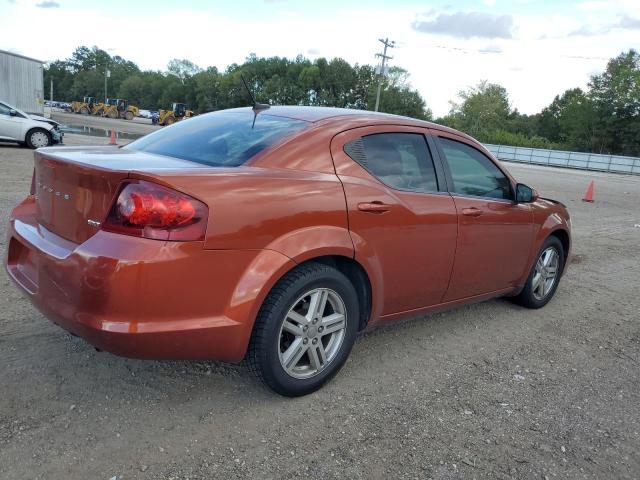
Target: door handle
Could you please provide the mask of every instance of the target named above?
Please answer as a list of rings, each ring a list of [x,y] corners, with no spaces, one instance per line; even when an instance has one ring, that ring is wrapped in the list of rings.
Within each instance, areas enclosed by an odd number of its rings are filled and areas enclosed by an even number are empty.
[[[463,208],[462,210],[462,214],[466,216],[477,217],[483,214],[482,210],[478,209],[474,207],[469,207],[471,208]]]
[[[388,205],[378,201],[368,203],[367,202],[358,204],[358,210],[365,212],[372,213],[384,213],[390,210],[390,205]]]

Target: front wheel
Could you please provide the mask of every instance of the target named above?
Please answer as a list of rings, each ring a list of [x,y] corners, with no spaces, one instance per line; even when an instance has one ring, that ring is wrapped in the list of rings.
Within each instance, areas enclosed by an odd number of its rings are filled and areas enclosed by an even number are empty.
[[[346,361],[354,343],[358,328],[359,310],[357,294],[351,282],[338,270],[320,263],[311,263],[299,267],[286,274],[276,285],[268,295],[257,318],[246,359],[249,367],[265,384],[277,393],[287,396],[299,396],[308,394],[318,389],[338,372]]]
[[[51,146],[53,143],[52,137],[50,133],[43,129],[37,128],[29,131],[25,138],[25,142],[28,147],[33,149]]]
[[[528,308],[536,309],[545,306],[551,299],[554,295],[559,283],[563,268],[564,268],[565,256],[563,245],[557,237],[551,236],[545,240],[523,290],[513,300],[517,303]]]

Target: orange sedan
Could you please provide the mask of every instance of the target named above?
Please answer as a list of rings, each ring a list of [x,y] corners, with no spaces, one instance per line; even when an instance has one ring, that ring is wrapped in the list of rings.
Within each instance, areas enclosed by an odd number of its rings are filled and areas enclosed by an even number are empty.
[[[556,291],[570,251],[570,221],[566,208],[557,201],[539,198],[535,190],[514,180],[483,146],[465,134],[434,124],[403,117],[352,110],[304,107],[272,107],[266,110],[232,109],[195,117],[144,137],[124,147],[55,147],[36,150],[31,194],[11,212],[6,268],[17,285],[49,319],[101,349],[129,357],[164,359],[214,359],[246,363],[270,387],[283,395],[303,395],[318,389],[344,365],[359,331],[406,317],[505,295],[530,308],[544,307]]]

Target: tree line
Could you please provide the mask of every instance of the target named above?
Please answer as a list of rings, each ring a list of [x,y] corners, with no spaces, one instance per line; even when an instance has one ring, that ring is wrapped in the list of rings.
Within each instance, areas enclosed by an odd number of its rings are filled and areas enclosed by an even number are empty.
[[[143,71],[134,63],[117,56],[112,56],[97,47],[90,48],[82,46],[76,49],[70,58],[49,63],[45,69],[45,90],[53,79],[53,99],[65,101],[81,99],[85,96],[104,97],[105,71],[111,71],[106,93],[111,97],[124,98],[144,109],[156,110],[169,107],[173,102],[184,102],[197,113],[249,105],[248,95],[241,81],[241,74],[246,79],[258,102],[285,105],[310,105],[365,109],[373,109],[378,79],[371,65],[352,65],[340,58],[310,60],[300,56],[292,60],[281,57],[260,58],[252,53],[243,64],[232,64],[221,72],[215,66],[203,69],[186,59],[170,60],[166,71]],[[428,120],[432,116],[423,98],[408,83],[408,72],[395,66],[384,80],[385,95],[381,100],[380,109],[386,111]]]
[[[240,78],[241,74],[247,80],[258,102],[285,105],[315,105],[372,110],[375,102],[378,78],[372,65],[352,65],[340,58],[310,60],[302,56],[291,59],[280,57],[262,58],[252,54],[241,64],[231,64],[223,72],[214,67],[203,69],[186,59],[171,59],[165,71],[143,71],[134,63],[95,47],[89,48],[84,46],[76,49],[70,58],[51,62],[45,66],[45,89],[53,79],[54,99],[68,101],[80,99],[84,96],[104,97],[105,70],[109,69],[108,92],[109,97],[125,98],[141,108],[155,110],[169,107],[172,102],[184,102],[197,113],[248,105],[248,96]],[[485,81],[460,93],[447,115],[434,121],[463,131],[486,143],[623,155],[640,156],[640,54],[632,49],[610,60],[602,74],[592,76],[586,89],[573,88],[557,96],[550,105],[535,115],[526,115],[513,108],[504,87]],[[408,70],[393,66],[384,80],[380,106],[381,111],[433,121],[431,112],[422,96],[410,86]]]

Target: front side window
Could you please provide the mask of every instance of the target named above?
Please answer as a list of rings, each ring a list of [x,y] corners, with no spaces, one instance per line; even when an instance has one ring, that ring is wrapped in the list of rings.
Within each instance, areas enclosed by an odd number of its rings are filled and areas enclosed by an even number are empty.
[[[308,126],[308,122],[270,115],[266,112],[260,113],[254,118],[254,112],[250,111],[216,112],[191,118],[148,135],[127,145],[124,149],[146,152],[178,158],[216,167],[232,167],[242,165],[258,153]]]
[[[5,105],[1,103],[0,104],[0,114],[5,115],[10,115],[10,111],[11,109]]]
[[[394,189],[423,192],[437,192],[438,186],[433,161],[424,136],[416,133],[382,133],[369,135],[354,140],[344,145],[344,152],[362,166],[383,183]]]
[[[511,185],[509,180],[495,164],[486,156],[476,149],[464,143],[446,138],[440,137],[439,141],[447,161],[453,182],[452,191],[459,194],[500,199],[512,199]]]

